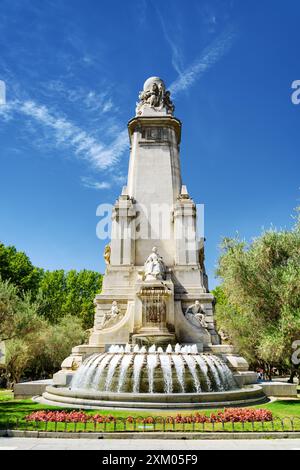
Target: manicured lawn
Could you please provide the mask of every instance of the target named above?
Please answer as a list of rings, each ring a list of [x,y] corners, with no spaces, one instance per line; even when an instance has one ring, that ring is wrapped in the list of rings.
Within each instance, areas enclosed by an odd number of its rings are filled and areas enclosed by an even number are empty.
[[[11,392],[5,391],[0,391],[0,428],[6,427],[7,422],[18,422],[18,428],[47,430],[68,431],[112,431],[116,430],[120,431],[124,431],[126,426],[126,430],[151,431],[155,430],[184,431],[190,431],[194,430],[199,431],[233,431],[232,423],[217,423],[213,425],[210,423],[205,423],[205,427],[200,423],[195,424],[193,429],[193,424],[178,424],[166,423],[164,428],[163,422],[159,423],[159,417],[165,418],[169,416],[175,417],[179,413],[183,416],[198,413],[209,415],[219,410],[206,410],[172,411],[161,411],[157,412],[151,411],[97,410],[84,410],[90,414],[99,414],[103,416],[111,415],[118,419],[116,423],[97,423],[96,428],[93,423],[47,423],[26,423],[23,418],[34,411],[43,410],[58,410],[62,408],[39,404],[35,403],[30,400],[13,400]],[[290,420],[286,419],[282,423],[280,419],[292,417],[296,418],[294,422],[294,429],[300,431],[300,399],[298,400],[279,400],[275,402],[264,405],[259,405],[254,408],[264,408],[272,411],[275,419],[275,424],[269,423],[245,423],[244,426],[238,422],[234,424],[234,431],[253,431],[292,430]],[[157,423],[155,427],[151,424],[144,423],[136,421],[137,424],[125,422],[128,416],[144,418],[151,416],[157,418]]]
[[[13,392],[10,390],[6,390],[0,389],[0,402],[4,401],[8,401],[13,399]]]
[[[274,416],[276,416],[280,418],[289,417],[299,417],[300,419],[300,398],[297,400],[279,400],[269,404],[261,406],[257,406],[256,408],[264,408],[268,409],[273,412]]]

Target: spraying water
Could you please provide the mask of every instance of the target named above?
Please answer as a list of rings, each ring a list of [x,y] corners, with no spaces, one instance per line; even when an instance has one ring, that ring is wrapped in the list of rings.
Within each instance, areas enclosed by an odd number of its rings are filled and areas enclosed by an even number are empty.
[[[166,354],[162,354],[159,356],[162,369],[164,378],[165,389],[165,393],[172,393],[173,384],[172,381],[172,373],[170,357]]]
[[[178,380],[181,387],[181,390],[183,394],[185,390],[184,375],[185,368],[184,366],[184,362],[181,356],[176,354],[175,354],[171,356],[175,367]]]
[[[149,393],[153,393],[154,391],[154,369],[157,367],[158,363],[158,359],[156,354],[149,354],[147,357],[147,365],[148,373],[149,389]]]
[[[145,356],[142,354],[137,354],[134,359],[134,364],[133,368],[134,372],[133,381],[133,391],[134,393],[138,393],[139,392],[140,384],[140,378],[141,370],[143,365],[144,359]]]
[[[181,346],[177,344],[174,348],[169,344],[164,352],[163,347],[150,346],[147,351],[147,347],[132,346],[128,344],[124,346],[112,345],[107,353],[93,355],[87,358],[74,375],[71,385],[71,389],[89,389],[100,391],[112,392],[112,384],[116,384],[114,393],[121,393],[125,387],[128,392],[140,393],[142,367],[146,364],[148,377],[148,389],[144,393],[173,393],[173,383],[179,383],[180,390],[176,389],[176,393],[185,393],[188,388],[192,386],[196,393],[231,390],[237,387],[231,371],[220,357],[208,354],[197,353],[197,345],[189,345]],[[155,382],[157,376],[163,378],[163,384],[161,380]],[[143,389],[147,386],[144,384]]]
[[[92,389],[97,390],[99,385],[100,380],[102,379],[103,373],[104,370],[106,366],[112,358],[113,357],[110,353],[109,355],[104,355],[104,356],[98,365],[97,370],[96,372],[93,380],[91,386]]]
[[[88,373],[90,366],[94,363],[92,362],[96,361],[99,356],[100,355],[94,354],[83,362],[74,376],[71,383],[71,389],[76,389],[81,388],[86,376]]]
[[[225,388],[220,377],[218,373],[218,371],[211,356],[209,355],[208,354],[205,358],[206,361],[209,367],[216,385],[218,391],[224,391]]]
[[[197,393],[200,393],[201,391],[201,387],[197,374],[196,367],[196,363],[194,358],[192,355],[188,355],[186,353],[183,357],[187,364],[193,378],[195,388]]]
[[[120,393],[122,390],[127,371],[133,360],[133,356],[129,354],[125,354],[122,360],[120,367],[120,373],[118,385],[117,390]]]
[[[202,355],[195,355],[194,358],[195,360],[198,364],[202,373],[202,375],[204,378],[206,385],[206,389],[207,391],[211,391],[212,389],[212,387],[210,379],[208,375],[208,366],[204,359],[203,359]]]
[[[122,358],[122,354],[119,353],[119,354],[114,355],[110,362],[107,374],[105,385],[105,391],[109,391],[110,389],[114,374],[116,367],[121,359]]]

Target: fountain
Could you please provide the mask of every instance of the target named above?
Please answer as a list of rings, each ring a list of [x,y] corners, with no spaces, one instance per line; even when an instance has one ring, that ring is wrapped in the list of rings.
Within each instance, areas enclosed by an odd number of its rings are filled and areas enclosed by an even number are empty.
[[[101,407],[106,406],[155,408],[164,407],[178,408],[216,406],[222,406],[247,403],[260,403],[264,398],[259,387],[239,388],[229,367],[218,357],[212,354],[198,353],[196,345],[184,346],[176,345],[174,349],[172,345],[168,345],[165,351],[160,347],[156,349],[155,344],[148,348],[127,344],[125,348],[117,345],[111,346],[108,352],[103,354],[94,354],[86,359],[76,372],[67,390],[50,387],[44,394],[44,398],[49,402],[57,402],[83,407]]]
[[[62,370],[54,375],[53,385],[47,387],[42,399],[45,403],[94,408],[112,407],[143,408],[179,408],[244,405],[266,400],[262,388],[256,384],[256,374],[248,370],[248,364],[231,345],[221,343],[214,320],[214,297],[209,291],[204,262],[204,235],[199,239],[196,232],[197,208],[181,179],[180,156],[181,122],[173,116],[174,106],[162,80],[157,77],[152,77],[145,82],[136,111],[136,116],[129,122],[130,154],[128,181],[114,207],[112,214],[111,240],[104,253],[106,269],[101,293],[96,295],[94,327],[88,343],[74,347],[71,354],[62,364]]]

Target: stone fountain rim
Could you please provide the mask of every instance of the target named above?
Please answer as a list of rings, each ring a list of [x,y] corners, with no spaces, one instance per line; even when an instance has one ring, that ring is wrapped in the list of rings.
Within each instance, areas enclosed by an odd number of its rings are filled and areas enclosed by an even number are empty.
[[[243,388],[229,391],[221,392],[183,393],[174,393],[170,394],[162,393],[129,393],[101,392],[87,391],[83,394],[61,387],[48,386],[39,402],[68,407],[76,406],[91,409],[111,408],[134,409],[180,409],[203,408],[221,407],[242,406],[247,406],[265,403],[267,398],[260,385],[254,384]]]
[[[77,389],[73,390],[67,387],[61,387],[52,385],[46,386],[46,392],[61,396],[65,396],[77,398],[85,398],[90,399],[92,396],[94,400],[106,397],[108,399],[115,399],[117,398],[121,400],[132,399],[134,395],[142,399],[151,397],[158,400],[165,399],[167,395],[179,398],[196,397],[206,398],[206,397],[210,398],[213,396],[217,397],[228,396],[228,395],[233,397],[240,394],[247,395],[262,392],[263,390],[262,386],[257,384],[253,384],[251,385],[247,385],[242,388],[237,388],[233,390],[210,392],[204,392],[196,393],[198,392],[186,393],[181,392],[175,393],[154,393],[146,392],[148,393],[120,392],[98,392],[94,390]]]

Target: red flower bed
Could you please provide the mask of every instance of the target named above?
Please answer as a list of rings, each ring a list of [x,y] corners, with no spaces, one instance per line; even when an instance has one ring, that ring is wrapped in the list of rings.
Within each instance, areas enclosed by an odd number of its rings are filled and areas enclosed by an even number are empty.
[[[219,412],[211,415],[210,420],[216,422],[253,422],[272,421],[273,417],[272,412],[268,410],[262,409],[258,409],[236,408],[230,409],[230,408],[223,411],[224,412]]]
[[[229,422],[251,422],[272,421],[273,417],[272,412],[268,410],[262,409],[233,408],[229,408],[222,411],[218,411],[217,413],[213,413],[209,416],[197,413],[193,415],[185,416],[178,414],[174,419],[176,423],[206,423]]]
[[[268,410],[262,409],[236,408],[229,408],[224,410],[213,413],[209,416],[204,414],[196,413],[192,415],[184,416],[178,414],[174,417],[166,417],[165,422],[169,424],[198,423],[238,422],[252,422],[271,421],[273,418],[272,412]],[[62,422],[85,423],[89,422],[94,423],[110,423],[118,420],[112,415],[99,415],[101,414],[90,415],[83,411],[46,411],[37,411],[30,414],[25,417],[25,421],[56,422]],[[150,424],[159,423],[163,421],[162,417],[155,418],[150,416],[144,418],[136,417],[137,422]],[[129,415],[125,420],[129,423],[133,423],[135,418]]]

